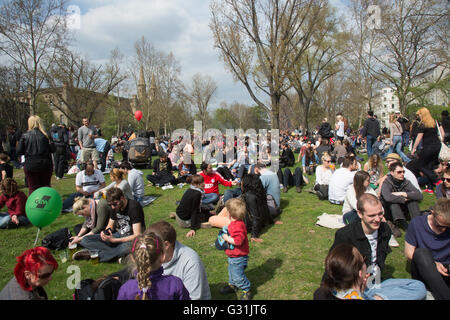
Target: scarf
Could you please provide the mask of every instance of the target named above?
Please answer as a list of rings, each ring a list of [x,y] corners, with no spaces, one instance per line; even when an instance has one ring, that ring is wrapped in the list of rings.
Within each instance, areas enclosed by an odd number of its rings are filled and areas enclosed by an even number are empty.
[[[190,189],[192,189],[198,191],[202,194],[202,198],[203,198],[205,193],[204,190],[199,188],[192,185],[191,184]]]
[[[364,300],[364,299],[359,291],[360,290],[352,289],[346,289],[348,290],[332,291],[333,295],[339,299],[346,300]]]
[[[94,199],[90,199],[90,216],[88,217],[86,217],[86,227],[90,229],[93,229],[95,226],[96,208],[96,203]]]

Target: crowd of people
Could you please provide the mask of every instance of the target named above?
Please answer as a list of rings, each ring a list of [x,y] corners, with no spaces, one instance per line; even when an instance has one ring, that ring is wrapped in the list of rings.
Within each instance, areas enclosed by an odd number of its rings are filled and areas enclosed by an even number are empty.
[[[250,253],[248,234],[251,242],[262,243],[261,233],[266,226],[283,224],[281,198],[293,186],[298,194],[309,184],[308,191],[317,195],[318,201],[328,201],[330,205],[341,206],[343,227],[336,232],[334,242],[325,261],[325,273],[313,299],[421,300],[427,298],[427,291],[436,299],[450,299],[450,176],[449,159],[439,159],[441,143],[448,144],[450,131],[448,113],[443,112],[441,122],[434,121],[428,109],[420,108],[413,123],[399,113],[391,114],[388,131],[383,130],[372,111],[368,112],[367,119],[357,132],[352,131],[345,116],[338,114],[333,127],[325,117],[317,130],[311,132],[280,130],[279,141],[273,141],[270,134],[260,141],[245,136],[223,141],[215,137],[201,141],[157,137],[152,130],[142,133],[126,133],[110,142],[101,137],[101,131],[84,117],[83,124],[78,130],[64,125],[54,126],[47,132],[38,116],[31,116],[28,121],[28,131],[22,134],[13,126],[8,127],[8,145],[0,154],[1,191],[0,210],[5,204],[9,212],[0,214],[0,228],[13,228],[29,224],[25,211],[26,194],[19,190],[13,176],[13,168],[23,168],[29,194],[43,186],[49,186],[53,172],[59,181],[69,170],[68,160],[72,159],[76,175],[74,192],[64,199],[63,210],[84,217],[84,221],[68,244],[81,247],[71,258],[75,260],[91,260],[91,251],[97,251],[100,262],[127,263],[126,277],[117,293],[118,300],[151,299],[212,299],[204,265],[197,253],[176,240],[176,231],[169,222],[163,220],[146,227],[144,214],[145,178],[151,187],[169,188],[178,184],[189,184],[177,205],[176,211],[169,214],[181,228],[187,229],[186,237],[194,237],[200,229],[213,227],[221,230],[215,245],[228,257],[229,283],[219,291],[223,294],[235,293],[240,300],[252,299],[251,284],[245,273]],[[45,286],[58,266],[50,251],[41,246],[25,251],[18,259],[13,278],[0,293],[0,299],[46,299]],[[411,262],[411,279],[380,279],[387,255],[398,245],[401,229],[405,232],[405,258]],[[152,157],[152,173],[146,176],[129,162],[127,153],[129,142],[136,137],[148,138]],[[435,193],[436,205],[429,210],[421,211],[419,205],[423,198],[422,192]],[[202,153],[198,171],[194,161],[194,142],[202,143]],[[280,151],[277,171],[272,171],[273,157],[272,150],[276,145]],[[115,162],[113,152],[122,154],[122,162]],[[106,187],[104,175],[110,173],[111,183]],[[220,195],[219,183],[227,189]],[[364,163],[363,154],[367,154],[368,160]],[[315,176],[314,184],[309,182]]]

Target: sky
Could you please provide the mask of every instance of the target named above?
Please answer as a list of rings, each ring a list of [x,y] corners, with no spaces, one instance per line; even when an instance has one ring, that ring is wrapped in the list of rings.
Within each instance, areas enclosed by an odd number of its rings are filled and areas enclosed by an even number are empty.
[[[212,102],[212,107],[217,107],[223,100],[230,104],[235,101],[249,105],[254,105],[253,101],[245,88],[242,84],[234,82],[231,74],[225,70],[224,64],[219,58],[219,50],[213,48],[213,38],[209,26],[211,14],[209,6],[210,0],[70,0],[68,4],[80,11],[80,21],[73,28],[76,38],[75,46],[81,53],[86,55],[95,62],[103,62],[107,60],[111,50],[117,46],[125,56],[130,57],[134,55],[134,42],[143,36],[153,44],[155,48],[166,53],[172,52],[181,64],[181,80],[185,83],[189,83],[192,76],[197,73],[208,74],[216,81],[218,88],[215,98]],[[339,8],[343,8],[345,0],[330,0],[332,4]]]

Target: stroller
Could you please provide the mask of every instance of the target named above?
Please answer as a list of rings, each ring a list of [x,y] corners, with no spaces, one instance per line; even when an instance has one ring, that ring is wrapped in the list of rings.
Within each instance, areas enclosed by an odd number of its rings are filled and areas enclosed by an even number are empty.
[[[138,137],[128,142],[128,160],[133,166],[140,165],[146,166],[150,168],[152,161],[151,154],[151,150],[150,146],[149,139],[141,137]]]

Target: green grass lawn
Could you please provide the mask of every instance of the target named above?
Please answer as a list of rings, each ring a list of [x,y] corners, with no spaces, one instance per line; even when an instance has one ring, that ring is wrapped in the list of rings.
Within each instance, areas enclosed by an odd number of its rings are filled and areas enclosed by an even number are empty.
[[[282,193],[281,205],[283,209],[281,219],[285,224],[266,227],[261,236],[263,243],[250,243],[249,263],[246,273],[251,282],[254,299],[311,300],[314,291],[319,285],[324,269],[324,259],[334,239],[335,230],[323,228],[315,225],[318,216],[325,212],[331,214],[341,214],[342,206],[332,205],[327,201],[319,201],[317,197],[305,190],[313,185],[315,176],[308,176],[310,183],[300,195],[294,188],[290,188],[288,193]],[[158,199],[144,209],[146,226],[160,220],[167,220],[175,227],[179,241],[197,251],[205,265],[213,299],[234,299],[233,295],[221,295],[218,290],[227,283],[228,277],[226,255],[215,248],[214,243],[219,229],[200,229],[194,238],[185,238],[188,230],[179,228],[174,220],[169,219],[168,214],[176,209],[176,201],[181,199],[183,193],[189,186],[168,190],[147,186],[145,195],[156,195]],[[82,279],[89,278],[97,278],[122,269],[124,267],[116,263],[105,263],[94,266],[88,261],[69,261],[63,264],[58,257],[59,252],[55,250],[54,255],[59,263],[59,268],[55,272],[51,282],[45,287],[50,300],[65,300],[72,299],[73,290],[68,289],[66,283],[71,274],[67,272],[70,265],[76,265],[80,267]],[[3,288],[13,275],[13,271],[16,261],[15,257],[20,255],[24,250],[32,247],[36,236],[37,228],[32,226],[24,228],[9,230],[0,230],[0,288]],[[404,253],[404,235],[398,241],[401,247],[393,248],[387,259],[383,277],[410,278]],[[84,221],[70,212],[59,216],[55,222],[41,230],[38,244],[40,245],[44,236],[61,228],[68,227],[72,230],[73,226]],[[75,174],[59,181],[52,177],[52,185],[64,198],[75,191]],[[425,193],[420,207],[422,211],[426,209],[434,202],[435,196]],[[24,187],[23,170],[14,170],[14,177],[27,195],[29,190]],[[143,169],[145,176],[152,170]],[[223,193],[226,188],[222,186],[219,192]],[[106,174],[107,184],[110,180]]]

